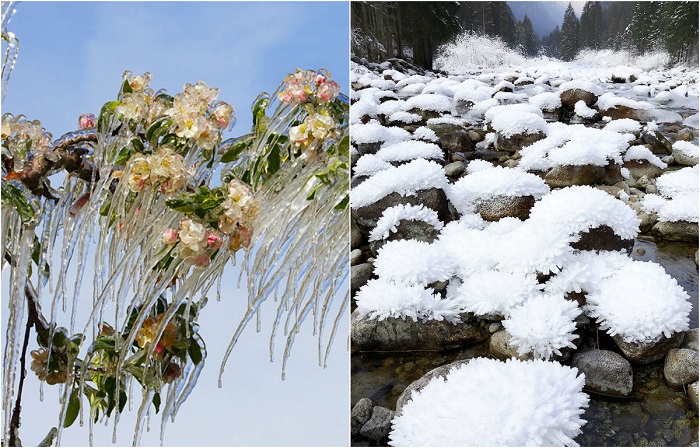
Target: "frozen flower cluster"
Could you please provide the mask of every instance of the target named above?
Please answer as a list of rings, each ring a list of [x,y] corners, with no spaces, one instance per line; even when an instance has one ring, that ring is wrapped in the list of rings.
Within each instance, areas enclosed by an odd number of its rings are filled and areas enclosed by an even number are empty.
[[[284,80],[284,88],[279,92],[278,97],[283,102],[296,105],[302,103],[308,114],[302,123],[292,127],[289,132],[290,139],[294,147],[304,150],[319,148],[325,141],[338,136],[337,123],[326,106],[339,95],[340,87],[336,82],[330,80],[331,74],[324,70],[314,71],[297,69],[293,74],[289,74]]]
[[[52,135],[46,131],[38,120],[30,121],[22,115],[15,117],[10,114],[4,114],[2,117],[2,126],[1,130],[2,138],[2,150],[3,154],[13,159],[14,165],[14,171],[18,172],[22,170],[25,163],[30,157],[42,154],[50,157]]]
[[[195,265],[201,267],[206,267],[210,264],[212,255],[223,245],[223,241],[221,233],[217,231],[210,231],[201,223],[188,218],[181,220],[177,229],[170,228],[165,230],[162,236],[162,242],[167,246],[176,246],[172,254],[177,258],[186,260]]]
[[[226,234],[233,236],[229,247],[233,250],[237,250],[243,247],[248,247],[251,241],[253,223],[261,207],[260,201],[256,199],[252,191],[248,185],[237,179],[233,179],[227,185],[228,196],[222,205],[224,211],[219,219],[218,226],[221,231]]]
[[[138,122],[142,121],[148,126],[165,116],[172,120],[171,131],[178,137],[194,141],[199,147],[209,150],[215,147],[221,140],[221,132],[235,123],[233,106],[221,101],[215,101],[219,93],[218,88],[211,88],[202,81],[192,84],[185,84],[183,91],[172,98],[165,94],[155,93],[148,87],[151,81],[150,72],[139,76],[133,76],[127,70],[124,75],[124,88],[114,111],[125,120]]]
[[[57,358],[56,366],[54,368],[50,368],[49,357],[49,353],[44,347],[31,352],[32,360],[30,368],[36,374],[40,381],[45,381],[50,385],[65,383],[67,380],[68,373],[66,363]]]
[[[310,70],[305,70],[297,69],[294,73],[286,76],[283,81],[285,87],[278,93],[278,98],[286,103],[301,103],[309,101],[328,102],[332,100],[338,95],[340,88],[336,82],[330,80],[331,74],[323,69],[318,72]]]
[[[141,191],[147,186],[158,186],[161,192],[167,194],[171,194],[182,188],[186,184],[185,177],[186,173],[183,156],[175,152],[173,148],[167,144],[157,149],[155,153],[150,155],[136,154],[131,158],[130,163],[131,168],[127,177],[127,182],[129,189],[133,192],[137,193]]]

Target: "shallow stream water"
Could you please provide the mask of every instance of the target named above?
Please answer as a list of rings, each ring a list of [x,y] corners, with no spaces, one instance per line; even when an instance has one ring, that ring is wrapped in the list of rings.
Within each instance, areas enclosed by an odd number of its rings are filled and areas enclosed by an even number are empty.
[[[663,378],[663,360],[647,366],[635,366],[634,391],[630,397],[623,399],[592,395],[589,406],[583,417],[588,423],[582,428],[583,432],[576,440],[582,446],[698,446],[698,417],[692,409],[684,390],[675,391],[668,388]],[[393,409],[399,396],[407,386],[434,368],[457,360],[488,355],[488,342],[471,347],[438,352],[396,353],[353,353],[351,364],[351,402],[353,406],[361,398],[370,398],[379,405]],[[635,243],[632,256],[636,260],[658,262],[687,291],[693,304],[690,319],[690,328],[698,328],[698,270],[694,260],[698,245],[639,239]],[[352,446],[368,446],[373,442],[359,437],[352,440]],[[601,348],[607,348],[613,343],[607,338],[601,338]]]

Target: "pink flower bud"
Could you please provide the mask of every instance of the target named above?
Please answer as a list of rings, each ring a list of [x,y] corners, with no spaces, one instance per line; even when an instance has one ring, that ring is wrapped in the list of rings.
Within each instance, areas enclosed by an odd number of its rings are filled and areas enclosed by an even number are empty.
[[[164,231],[162,238],[162,242],[167,245],[173,245],[177,242],[178,238],[178,233],[176,229],[170,228]]]
[[[79,120],[79,130],[87,130],[96,128],[97,122],[95,115],[91,113],[87,114],[80,115]]]
[[[316,86],[320,86],[322,84],[326,81],[326,77],[322,74],[317,74],[315,80],[315,82]]]
[[[207,241],[207,246],[213,250],[217,250],[222,246],[223,242],[221,237],[213,232],[208,234]]]

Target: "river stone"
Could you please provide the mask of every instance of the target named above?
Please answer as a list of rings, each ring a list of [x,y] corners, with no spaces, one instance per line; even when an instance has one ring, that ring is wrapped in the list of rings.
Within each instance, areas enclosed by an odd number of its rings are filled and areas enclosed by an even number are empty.
[[[672,145],[660,132],[656,131],[654,134],[648,133],[642,133],[641,138],[642,142],[651,150],[653,154],[658,155],[670,155],[672,152]]]
[[[435,241],[440,231],[431,224],[421,220],[400,220],[396,227],[396,232],[391,232],[386,239],[369,242],[370,250],[376,255],[378,251],[387,241],[404,240],[411,239],[431,243]]]
[[[646,160],[631,160],[624,162],[623,167],[627,168],[632,176],[636,179],[638,179],[645,176],[649,179],[656,178],[663,173],[663,169],[662,169],[657,166]]]
[[[637,211],[637,217],[641,220],[640,227],[640,233],[650,233],[653,227],[658,221],[658,217],[655,213],[653,214],[649,214],[641,210]]]
[[[615,107],[605,110],[601,110],[600,113],[605,116],[607,116],[615,120],[627,118],[632,119],[638,121],[646,121],[646,113],[644,110],[634,109],[628,106],[616,105]]]
[[[524,147],[529,145],[546,137],[543,132],[539,132],[532,134],[518,134],[507,137],[503,136],[500,132],[496,132],[495,149],[498,151],[505,151],[513,153]]]
[[[474,318],[470,319],[468,314],[462,314],[462,323],[455,324],[445,321],[439,321],[431,320],[426,322],[414,321],[410,319],[388,318],[382,321],[372,319],[360,318],[358,312],[354,311],[351,318],[351,338],[353,351],[394,351],[405,352],[425,350],[439,350],[455,348],[469,345],[486,340],[489,335],[487,327],[478,323]]]
[[[357,265],[361,263],[363,255],[363,253],[361,249],[353,249],[350,254],[350,264],[353,265]]]
[[[698,381],[698,351],[684,348],[678,349],[671,349],[666,356],[663,372],[667,383],[671,388],[679,389],[684,385]]]
[[[693,350],[698,351],[698,328],[686,330],[683,341],[680,348],[692,349]]]
[[[474,145],[466,131],[459,130],[459,131],[448,132],[439,137],[439,146],[447,153],[474,151]]]
[[[373,409],[371,418],[360,428],[360,435],[369,438],[378,442],[386,438],[389,434],[391,430],[391,422],[394,416],[394,412],[386,408],[379,406],[375,406]]]
[[[696,414],[698,414],[698,403],[699,395],[698,382],[696,381],[688,386],[687,391],[688,397],[692,407]],[[689,445],[692,446],[694,445]]]
[[[363,286],[369,281],[372,276],[374,268],[371,263],[363,263],[351,266],[351,288],[353,291],[359,289]]]
[[[398,398],[396,404],[395,416],[397,417],[401,415],[402,409],[411,399],[413,393],[421,390],[434,378],[442,377],[443,378],[449,373],[452,368],[468,363],[471,359],[466,359],[453,362],[436,368],[429,371],[420,378],[409,385]]]
[[[364,238],[361,231],[353,220],[351,220],[350,224],[351,244],[351,248],[354,249],[361,247]]]
[[[430,110],[426,110],[417,108],[413,108],[407,111],[410,113],[415,114],[420,116],[423,123],[427,122],[429,120],[434,118],[438,118],[442,115],[441,112]]]
[[[477,143],[483,141],[485,138],[486,133],[484,130],[477,128],[471,127],[467,129],[467,133],[469,137],[472,142]]]
[[[699,234],[698,229],[698,223],[694,223],[683,221],[677,221],[673,222],[657,222],[651,230],[652,234],[664,240],[671,241],[678,241],[693,242],[697,243]]]
[[[388,195],[372,204],[353,210],[353,215],[357,224],[362,228],[368,232],[375,227],[385,209],[401,204],[422,205],[437,212],[440,220],[446,223],[449,219],[448,203],[445,193],[442,189],[432,188],[431,189],[421,190],[414,195],[408,196],[403,196],[395,192]]]
[[[658,341],[651,343],[639,343],[635,342],[629,343],[625,342],[619,334],[612,337],[614,341],[621,350],[627,359],[638,364],[648,364],[663,358],[671,349],[679,347],[684,335],[683,331],[674,334],[669,338],[663,336]]]
[[[677,149],[673,149],[672,154],[676,163],[677,164],[683,166],[694,166],[699,163],[699,159],[696,157],[692,157],[687,155],[681,151]]]
[[[426,125],[430,129],[435,133],[438,138],[447,133],[458,131],[465,131],[466,129],[462,126],[454,124],[448,123],[440,123],[436,124]]]
[[[629,361],[622,356],[612,351],[595,349],[580,352],[575,354],[571,362],[571,366],[577,368],[585,374],[585,382],[584,391],[593,392],[613,396],[628,396],[632,393],[633,385],[633,373],[632,366]]]
[[[600,250],[613,251],[617,252],[624,249],[628,255],[631,254],[634,244],[634,239],[623,239],[614,233],[613,229],[607,225],[603,225],[589,230],[580,234],[580,238],[576,243],[571,243],[571,247],[578,250]]]
[[[360,155],[375,154],[380,148],[383,142],[373,142],[369,143],[359,143],[355,144],[356,147]]]
[[[606,171],[605,167],[590,165],[565,165],[561,166],[557,166],[552,169],[545,175],[544,180],[552,188],[573,186],[576,185],[591,185],[600,183],[606,178]]]
[[[374,403],[370,398],[361,398],[352,409],[351,414],[351,434],[354,436],[359,434],[362,427],[367,421],[369,421],[373,413]]]
[[[598,98],[595,94],[581,89],[570,89],[560,93],[560,97],[562,105],[568,109],[573,110],[575,105],[578,101],[584,101],[588,107],[590,107],[597,102]]]
[[[532,359],[531,354],[519,355],[516,347],[511,345],[509,342],[511,337],[509,333],[504,329],[496,332],[491,336],[489,343],[489,352],[497,358],[504,359],[515,358],[521,360],[527,360]]]
[[[530,216],[530,210],[535,202],[534,196],[504,196],[500,195],[489,199],[483,200],[477,200],[475,204],[477,212],[481,215],[484,220],[489,221],[497,221],[505,217],[514,217],[524,221]]]
[[[457,178],[465,172],[466,168],[462,161],[456,161],[449,164],[444,167],[445,175],[451,178]]]
[[[613,161],[609,161],[608,165],[605,168],[605,175],[603,179],[603,183],[610,186],[615,185],[621,182],[625,182],[621,172],[621,166]]]

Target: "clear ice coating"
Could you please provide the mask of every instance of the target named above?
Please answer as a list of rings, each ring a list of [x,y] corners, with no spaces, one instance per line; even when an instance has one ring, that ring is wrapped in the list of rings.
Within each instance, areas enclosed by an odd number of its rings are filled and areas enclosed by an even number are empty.
[[[86,130],[65,134],[50,145],[54,152],[81,150],[83,166],[91,169],[89,177],[53,173],[51,180],[60,184],[54,201],[41,196],[37,219],[25,221],[16,208],[2,206],[0,235],[6,255],[12,260],[7,334],[5,338],[3,392],[3,438],[8,440],[18,375],[21,337],[28,305],[35,307],[46,320],[47,357],[60,356],[65,349],[61,334],[75,341],[76,357],[68,357],[67,372],[75,372],[60,387],[60,413],[55,443],[60,444],[63,423],[78,411],[77,424],[88,426],[88,440],[92,446],[94,423],[114,424],[112,443],[116,443],[121,401],[126,400],[127,410],[138,409],[132,442],[138,446],[144,429],[148,430],[152,406],[161,408],[161,444],[169,420],[173,422],[180,407],[192,392],[203,369],[208,350],[196,329],[186,325],[185,335],[198,349],[199,363],[194,363],[190,352],[173,367],[160,365],[160,343],[141,345],[148,326],[150,341],[164,341],[172,330],[171,324],[201,311],[210,293],[221,299],[221,289],[231,289],[232,280],[221,280],[225,265],[238,263],[248,294],[248,307],[233,335],[220,368],[219,383],[221,387],[225,364],[240,336],[254,317],[259,327],[262,305],[271,298],[275,303],[274,325],[270,337],[270,360],[274,359],[276,335],[283,334],[282,376],[296,336],[305,323],[317,338],[319,365],[325,366],[333,339],[349,302],[349,290],[339,303],[341,290],[349,275],[347,262],[349,210],[336,207],[348,193],[349,178],[344,174],[325,184],[316,175],[327,168],[327,157],[288,157],[283,168],[257,186],[256,196],[265,200],[254,222],[250,249],[236,258],[231,235],[223,235],[221,248],[201,267],[176,257],[163,266],[164,247],[163,236],[167,229],[176,229],[184,216],[166,203],[171,197],[149,187],[135,194],[117,173],[127,173],[134,169],[131,161],[118,161],[120,150],[148,132],[142,125],[124,126],[114,113],[104,124],[104,131]],[[239,173],[250,170],[257,175],[257,161],[269,156],[269,137],[284,134],[306,113],[303,109],[273,99],[266,110],[271,111],[266,128],[242,156],[224,166],[222,172]],[[106,399],[112,402],[111,416],[91,405],[87,395],[95,388],[91,382],[102,373],[100,348],[106,341],[114,346],[114,382]],[[213,172],[199,147],[191,145],[183,161],[191,174],[190,189],[213,184]],[[164,380],[171,368],[180,373]],[[3,28],[8,5],[3,2]],[[225,141],[221,145],[230,149],[235,142]],[[145,151],[155,150],[147,140]],[[27,293],[34,285],[37,293]]]
[[[13,70],[18,56],[19,46],[19,41],[15,34],[6,29],[16,11],[17,1],[7,1],[2,3],[2,39],[6,42],[7,46],[3,60],[2,71],[2,99],[4,100],[8,88],[10,75]]]

